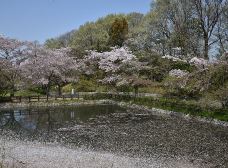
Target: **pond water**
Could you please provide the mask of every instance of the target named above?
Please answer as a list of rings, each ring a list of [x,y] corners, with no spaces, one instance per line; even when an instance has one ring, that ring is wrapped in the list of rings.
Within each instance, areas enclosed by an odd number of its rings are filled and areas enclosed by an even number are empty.
[[[228,128],[200,122],[192,120],[187,120],[176,117],[165,117],[153,115],[149,112],[123,108],[115,105],[83,105],[74,107],[68,106],[61,107],[43,108],[17,109],[0,111],[0,136],[10,140],[17,141],[16,146],[20,146],[20,151],[28,150],[26,146],[30,146],[30,149],[34,149],[32,153],[42,151],[39,144],[54,144],[56,145],[46,146],[46,154],[52,152],[49,156],[56,152],[55,158],[62,158],[67,155],[67,159],[72,159],[69,163],[73,164],[74,157],[78,164],[82,162],[81,158],[75,158],[79,155],[85,158],[100,158],[114,158],[110,161],[106,161],[111,165],[99,165],[97,161],[97,167],[209,167],[228,168]],[[52,148],[58,144],[65,146],[57,148]],[[92,163],[93,161],[87,159],[86,163]],[[96,163],[91,165],[85,167],[95,167]],[[12,141],[7,145],[12,148]],[[87,151],[87,153],[81,153],[82,149]],[[18,154],[16,158],[22,157],[22,154]],[[24,146],[23,142],[30,142]],[[105,161],[100,159],[99,164]],[[79,166],[71,165],[71,167],[81,167]],[[144,159],[138,161],[136,158]],[[64,156],[60,154],[65,152]],[[47,160],[46,164],[51,162]],[[14,154],[17,153],[14,149]],[[38,146],[40,150],[37,150]]]
[[[54,108],[55,107],[43,108],[16,109],[6,110],[2,110],[0,114],[0,126],[3,128],[11,128],[12,130],[17,129],[21,129],[25,131],[29,131],[33,133],[39,132],[40,130],[44,131],[57,129],[62,126],[66,125],[67,126],[72,123],[76,125],[80,125],[81,124],[90,122],[92,119],[103,116],[106,116],[113,113],[120,112],[125,112],[126,110],[117,106],[109,105],[101,105],[93,106],[89,105],[87,106],[75,106],[77,107],[66,106]]]

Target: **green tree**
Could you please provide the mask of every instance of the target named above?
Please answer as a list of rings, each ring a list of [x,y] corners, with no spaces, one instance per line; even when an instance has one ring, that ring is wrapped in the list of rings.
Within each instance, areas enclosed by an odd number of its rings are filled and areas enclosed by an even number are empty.
[[[62,47],[64,47],[64,43],[61,41],[57,39],[52,39],[54,38],[46,40],[45,45],[47,48],[54,49],[58,49]]]
[[[112,46],[118,46],[122,47],[123,45],[123,44],[127,38],[128,32],[128,23],[126,19],[124,18],[116,18],[114,22],[112,23],[109,34],[110,37],[109,42]]]

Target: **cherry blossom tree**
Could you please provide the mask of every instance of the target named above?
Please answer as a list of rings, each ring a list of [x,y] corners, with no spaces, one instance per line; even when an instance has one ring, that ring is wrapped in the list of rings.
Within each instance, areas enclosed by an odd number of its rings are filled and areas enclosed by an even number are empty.
[[[31,45],[31,50],[27,54],[29,55],[27,60],[24,61],[21,66],[22,67],[24,76],[26,76],[27,81],[31,82],[31,84],[40,86],[46,89],[46,94],[49,94],[50,88],[53,85],[57,85],[59,90],[59,94],[61,95],[61,89],[62,87],[70,82],[74,82],[78,81],[79,78],[78,74],[81,66],[79,62],[78,62],[70,56],[69,52],[70,54],[71,49],[69,48],[52,49],[48,49],[42,46],[37,46],[36,44],[32,44],[34,45]]]
[[[5,83],[9,89],[11,96],[13,96],[19,82],[21,76],[20,67],[21,61],[22,63],[25,58],[25,53],[27,50],[27,46],[28,42],[24,42],[14,39],[13,39],[0,35],[0,72],[4,79],[5,79]]]
[[[146,63],[139,62],[136,56],[132,54],[132,52],[126,47],[122,47],[120,48],[112,48],[112,50],[107,52],[100,53],[95,51],[89,51],[89,54],[85,57],[85,61],[88,62],[93,62],[97,65],[99,69],[103,70],[105,74],[104,78],[100,80],[103,84],[108,84],[116,87],[123,86],[130,86],[134,87],[136,93],[138,92],[138,88],[141,86],[148,85],[149,81],[147,80],[143,80],[140,76],[140,71],[147,68]]]
[[[202,69],[206,68],[209,64],[209,61],[202,58],[199,58],[195,57],[193,58],[188,62],[191,64],[195,65],[197,68]]]

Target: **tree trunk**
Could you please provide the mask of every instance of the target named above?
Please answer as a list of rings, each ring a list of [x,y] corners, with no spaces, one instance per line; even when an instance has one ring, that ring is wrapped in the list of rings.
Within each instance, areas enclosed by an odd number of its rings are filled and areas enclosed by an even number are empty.
[[[134,87],[135,91],[135,97],[139,96],[138,95],[138,91],[139,87],[137,86]]]
[[[62,94],[62,89],[61,85],[58,85],[58,95],[61,96]]]
[[[14,85],[12,85],[10,93],[10,97],[14,97],[15,93],[16,90]]]
[[[46,87],[46,95],[49,96],[50,87],[49,83]]]
[[[219,35],[218,37],[219,39],[219,41],[221,56],[224,52],[225,54],[225,49],[224,44],[223,44],[221,35]]]
[[[208,53],[209,55],[209,42],[208,35],[206,32],[204,35],[204,59],[208,59],[207,60],[209,59]]]

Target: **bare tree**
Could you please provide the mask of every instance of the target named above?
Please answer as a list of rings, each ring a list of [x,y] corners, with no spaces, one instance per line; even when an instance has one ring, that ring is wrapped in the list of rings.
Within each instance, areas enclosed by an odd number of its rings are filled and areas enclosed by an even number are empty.
[[[212,37],[216,27],[225,7],[225,0],[193,0],[194,5],[195,9],[195,14],[197,18],[198,18],[200,31],[202,32],[204,43],[204,57],[205,59],[209,59],[209,54],[210,46],[217,42],[219,40],[217,39],[213,39]]]

